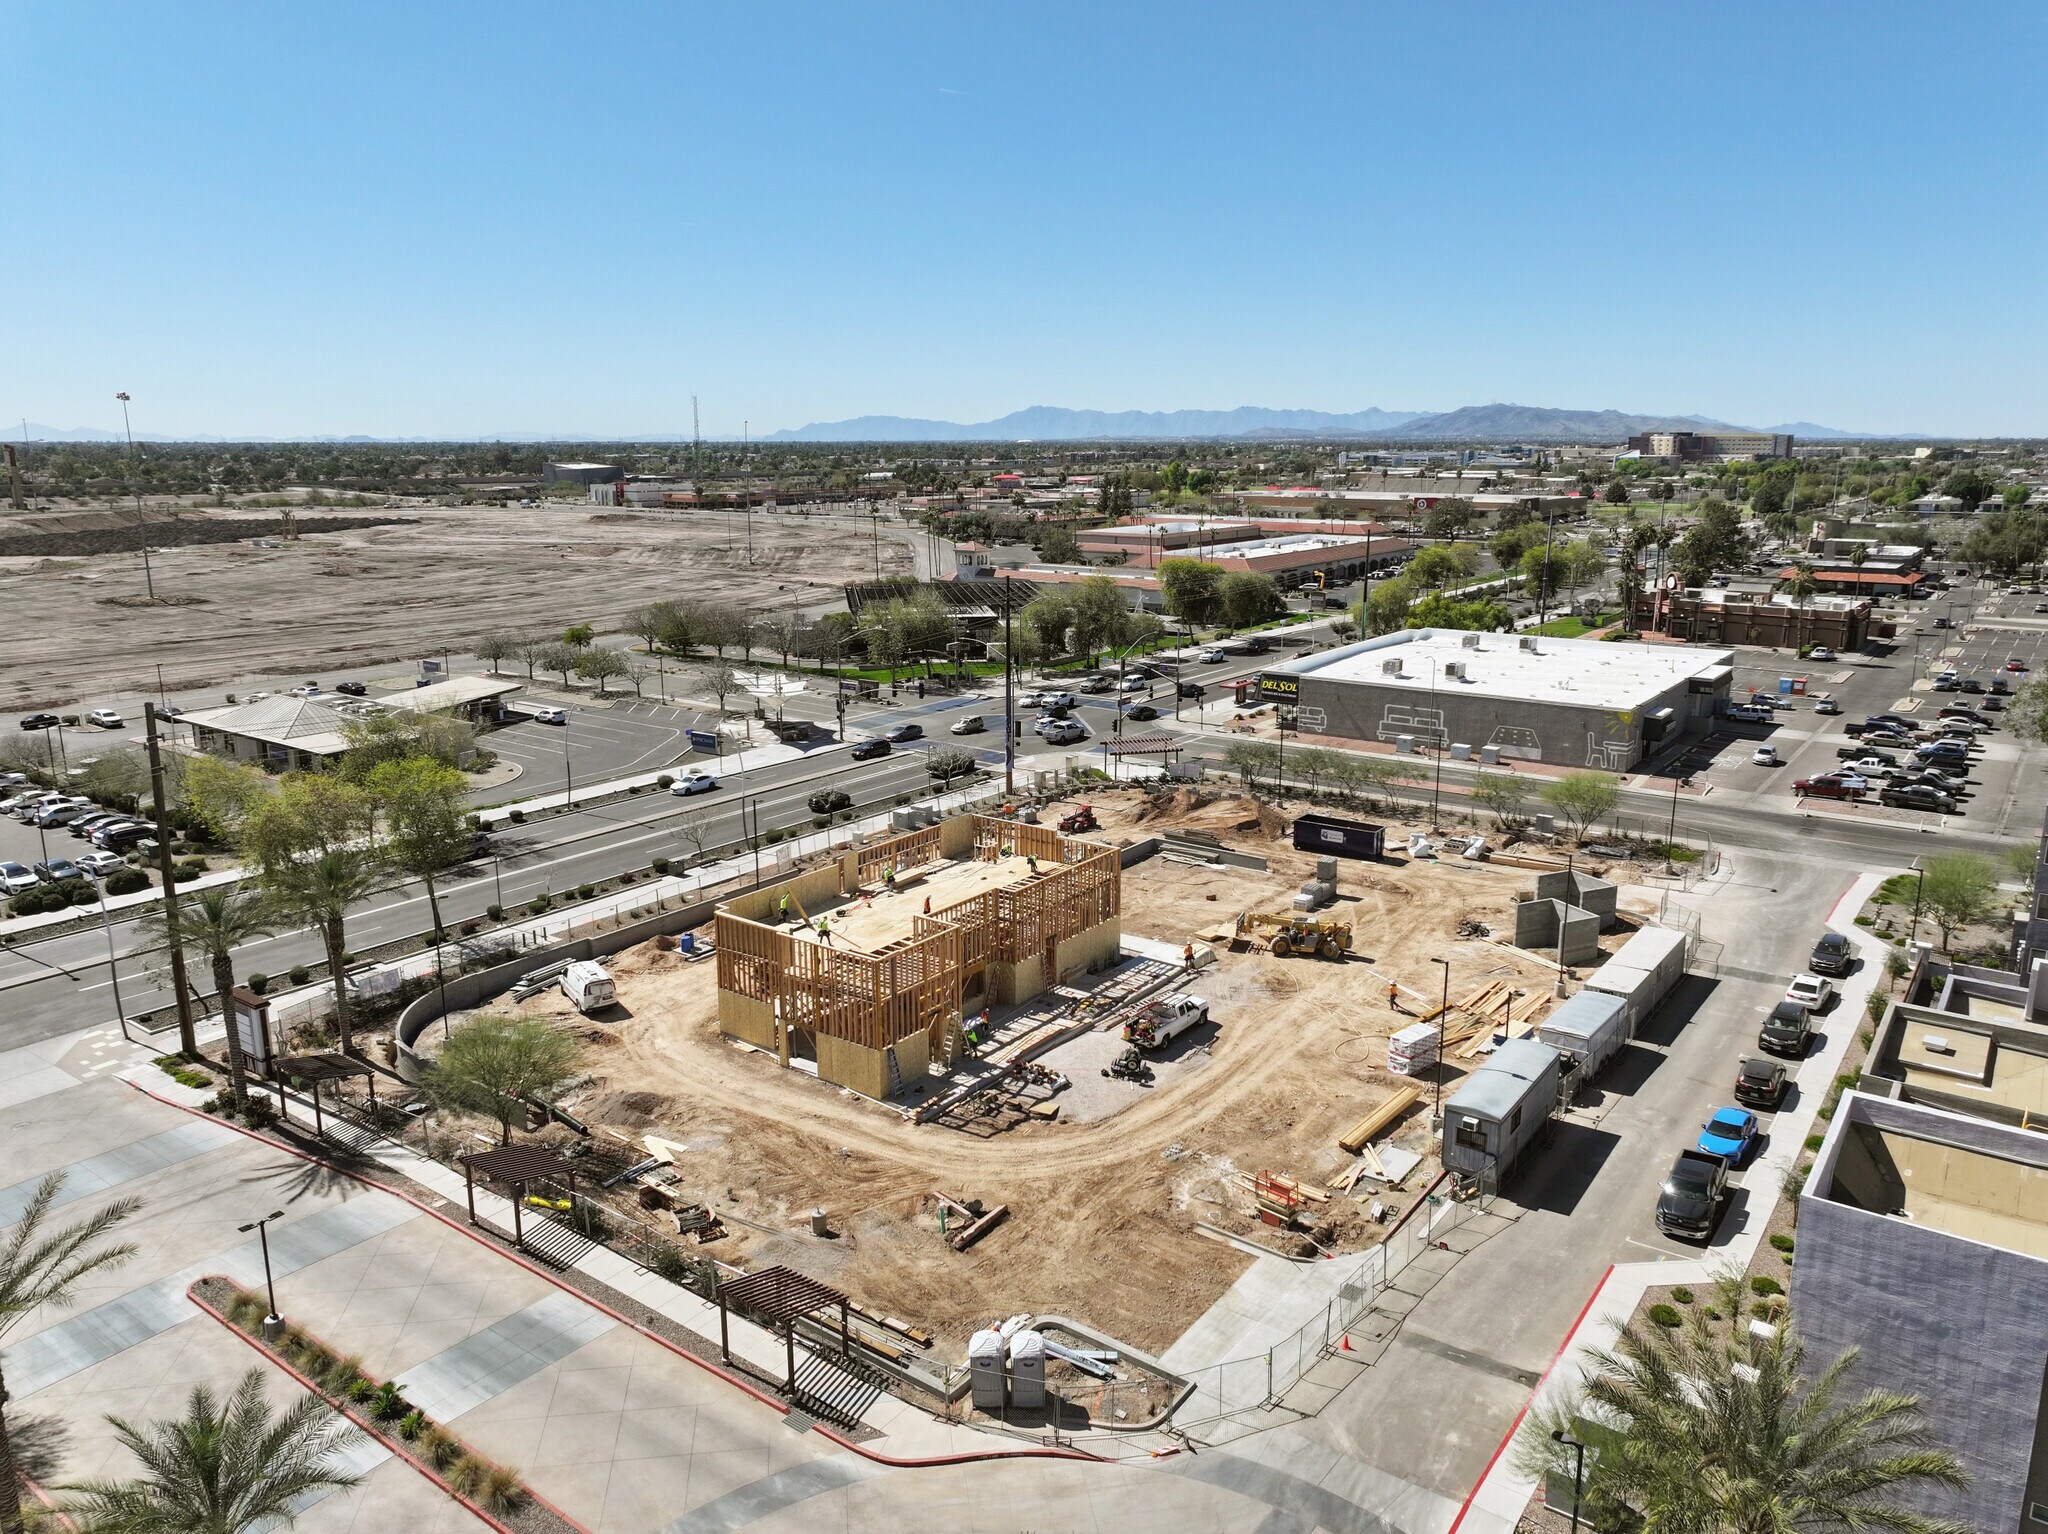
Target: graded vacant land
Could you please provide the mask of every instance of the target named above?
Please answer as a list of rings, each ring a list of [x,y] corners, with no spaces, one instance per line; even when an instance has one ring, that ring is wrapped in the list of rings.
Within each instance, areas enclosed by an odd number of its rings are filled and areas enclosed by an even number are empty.
[[[731,602],[763,616],[829,600],[848,579],[910,570],[901,531],[819,516],[754,514],[750,542],[742,516],[715,511],[664,514],[555,505],[529,508],[405,506],[388,516],[299,514],[297,541],[281,541],[276,513],[182,509],[175,522],[156,516],[150,558],[159,604],[145,605],[139,553],[105,551],[128,542],[132,516],[108,511],[36,515],[4,524],[35,551],[0,558],[0,604],[21,617],[0,633],[0,708],[38,706],[155,688],[157,663],[169,688],[204,687],[288,671],[321,672],[465,649],[487,631],[553,632],[573,623],[614,624],[634,607],[662,597]]]
[[[1290,1174],[1319,1187],[1353,1164],[1336,1140],[1406,1081],[1386,1073],[1386,1037],[1435,1004],[1443,982],[1435,957],[1451,960],[1453,1001],[1497,979],[1534,998],[1548,993],[1553,972],[1543,960],[1475,932],[1508,930],[1514,898],[1534,877],[1524,868],[1397,858],[1340,865],[1336,914],[1353,920],[1356,948],[1341,963],[1218,945],[1216,960],[1185,983],[1210,1002],[1215,1023],[1148,1088],[1074,1076],[1079,1122],[1012,1115],[996,1125],[914,1123],[896,1108],[842,1092],[718,1032],[715,964],[644,946],[611,960],[621,1005],[579,1028],[592,1040],[593,1083],[565,1104],[589,1122],[680,1143],[675,1194],[717,1210],[733,1234],[708,1252],[728,1261],[789,1263],[881,1311],[932,1329],[953,1356],[976,1326],[1017,1311],[1065,1313],[1143,1349],[1163,1350],[1224,1292],[1249,1259],[1222,1231],[1292,1253],[1308,1238],[1327,1251],[1355,1250],[1379,1239],[1369,1184],[1307,1207],[1305,1236],[1258,1225],[1247,1177],[1262,1171]],[[1151,801],[1131,790],[1095,798],[1107,842],[1172,825],[1204,827],[1271,860],[1268,873],[1149,857],[1124,872],[1122,930],[1178,948],[1245,909],[1282,910],[1314,864],[1281,841],[1287,820],[1234,795]],[[933,1192],[1010,1206],[1010,1220],[962,1254],[942,1240]],[[1434,1173],[1426,1100],[1382,1140],[1426,1157],[1391,1203],[1405,1206]],[[517,1009],[570,1020],[568,1005],[551,991]],[[810,1235],[808,1215],[826,1209],[833,1236]],[[1473,1065],[1452,1057],[1446,1084]],[[1400,1011],[1388,1005],[1388,984],[1400,986]]]

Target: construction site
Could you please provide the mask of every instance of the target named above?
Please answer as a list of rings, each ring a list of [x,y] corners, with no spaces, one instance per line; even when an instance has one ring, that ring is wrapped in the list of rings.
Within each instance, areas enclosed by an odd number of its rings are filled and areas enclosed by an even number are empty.
[[[632,1215],[707,1245],[706,1256],[746,1270],[782,1264],[910,1327],[936,1357],[957,1362],[974,1331],[1007,1314],[1063,1315],[1131,1349],[1162,1353],[1229,1288],[1258,1253],[1306,1261],[1371,1248],[1432,1186],[1440,1169],[1430,1109],[1501,1041],[1532,1033],[1557,994],[1558,954],[1514,945],[1518,912],[1552,864],[1540,856],[1466,856],[1389,823],[1381,856],[1330,861],[1287,844],[1291,818],[1237,793],[1106,790],[1071,833],[1003,817],[963,816],[880,839],[726,903],[705,927],[610,957],[618,1005],[584,1018],[551,989],[508,1009],[561,1020],[589,1042],[590,1081],[562,1101],[581,1123],[652,1165]],[[1610,952],[1651,903],[1617,869]],[[1434,1047],[1418,1062],[1394,1036],[1421,1026]]]

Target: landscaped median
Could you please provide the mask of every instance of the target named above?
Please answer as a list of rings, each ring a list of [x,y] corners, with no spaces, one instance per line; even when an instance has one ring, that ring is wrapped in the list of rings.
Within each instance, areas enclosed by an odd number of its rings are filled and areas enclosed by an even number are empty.
[[[195,1281],[187,1291],[189,1298],[398,1457],[406,1461],[494,1527],[509,1534],[588,1534],[581,1525],[526,1488],[515,1471],[472,1452],[446,1427],[433,1423],[407,1400],[395,1382],[374,1380],[362,1370],[360,1360],[340,1354],[301,1327],[285,1324],[272,1341],[263,1332],[269,1306],[264,1296],[244,1289],[223,1276],[208,1276]]]

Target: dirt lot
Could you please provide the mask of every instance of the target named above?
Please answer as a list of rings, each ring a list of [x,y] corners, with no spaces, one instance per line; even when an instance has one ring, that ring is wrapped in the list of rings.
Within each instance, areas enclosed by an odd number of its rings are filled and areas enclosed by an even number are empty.
[[[1454,999],[1494,978],[1546,992],[1551,978],[1541,960],[1489,940],[1455,935],[1462,918],[1505,930],[1510,903],[1533,875],[1510,867],[1397,861],[1341,864],[1338,910],[1353,916],[1357,949],[1346,963],[1228,951],[1192,983],[1220,1023],[1202,1068],[1169,1073],[1120,1112],[1081,1123],[1026,1123],[986,1138],[903,1118],[722,1039],[716,1028],[715,967],[644,947],[617,957],[621,1006],[591,1030],[597,1083],[567,1103],[575,1113],[628,1132],[652,1131],[688,1146],[678,1190],[726,1212],[735,1236],[712,1249],[724,1260],[789,1262],[883,1311],[933,1329],[954,1353],[978,1324],[1015,1311],[1060,1311],[1146,1350],[1164,1349],[1230,1285],[1249,1258],[1194,1228],[1198,1219],[1276,1245],[1285,1238],[1256,1224],[1240,1175],[1269,1169],[1323,1182],[1350,1163],[1334,1142],[1395,1086],[1385,1069],[1385,1038],[1437,997],[1442,977],[1431,956],[1452,959]],[[1287,821],[1233,796],[1137,824],[1142,796],[1113,792],[1094,801],[1111,839],[1167,822],[1202,827],[1271,858],[1272,872],[1218,871],[1153,857],[1124,874],[1124,930],[1177,945],[1244,908],[1280,909],[1313,865],[1278,839]],[[1011,1206],[1012,1219],[964,1255],[940,1242],[932,1189]],[[1350,1250],[1379,1238],[1362,1201],[1337,1195],[1312,1210],[1319,1242]],[[1426,1111],[1409,1114],[1392,1141],[1420,1152],[1430,1144]],[[829,1210],[836,1240],[797,1233],[814,1206]],[[546,994],[520,1010],[570,1017],[560,994]],[[1386,1005],[1388,977],[1409,989],[1403,1014]],[[1428,1162],[1406,1184],[1412,1198],[1434,1169]]]
[[[151,546],[156,591],[176,605],[143,606],[138,555],[94,551],[119,532],[123,518],[105,510],[10,520],[7,529],[39,540],[34,554],[0,558],[0,604],[35,621],[9,624],[0,640],[0,708],[49,705],[155,687],[154,663],[161,662],[170,688],[213,686],[288,671],[319,672],[464,648],[491,628],[552,631],[579,620],[603,627],[646,601],[667,596],[729,601],[765,613],[832,597],[844,582],[875,571],[868,529],[821,517],[755,515],[751,565],[740,519],[716,512],[683,515],[600,510],[588,507],[408,507],[389,513],[403,523],[317,532],[323,513],[310,509],[299,518],[302,539],[265,548],[249,540],[278,533],[276,512],[184,510],[178,521],[194,539],[169,547],[171,524]],[[882,573],[908,574],[910,557],[899,528],[881,528]],[[197,542],[221,536],[220,523],[236,528],[241,541]]]

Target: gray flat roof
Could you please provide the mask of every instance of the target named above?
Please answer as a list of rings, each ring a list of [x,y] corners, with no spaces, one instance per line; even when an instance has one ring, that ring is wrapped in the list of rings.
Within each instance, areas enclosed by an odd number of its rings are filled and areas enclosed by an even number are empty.
[[[1379,635],[1330,652],[1300,657],[1264,669],[1314,680],[1365,684],[1425,695],[1434,689],[1485,697],[1627,711],[1637,709],[1694,677],[1708,677],[1732,662],[1732,651],[1673,645],[1569,639],[1424,628]],[[1465,675],[1453,678],[1444,668],[1452,662],[1464,666]],[[1387,663],[1399,661],[1398,671],[1387,672]]]

